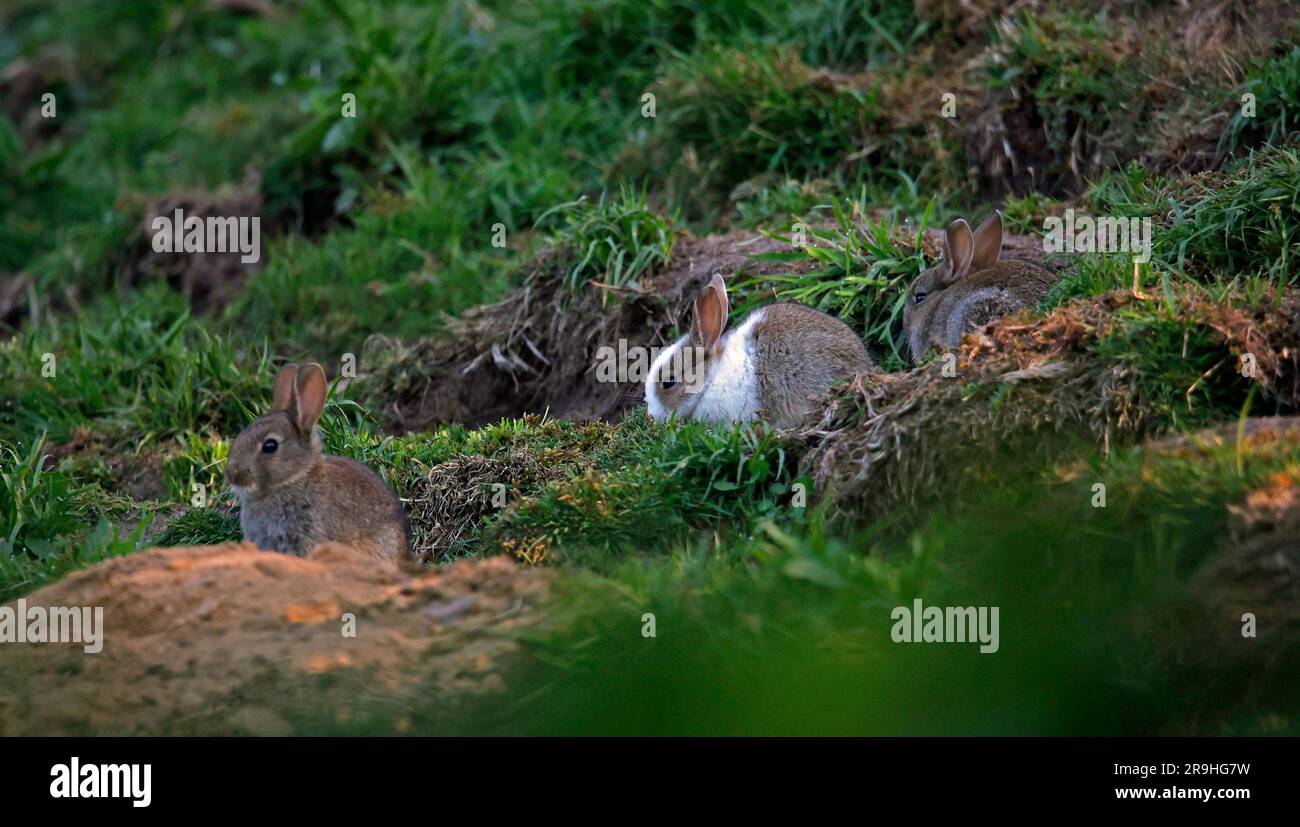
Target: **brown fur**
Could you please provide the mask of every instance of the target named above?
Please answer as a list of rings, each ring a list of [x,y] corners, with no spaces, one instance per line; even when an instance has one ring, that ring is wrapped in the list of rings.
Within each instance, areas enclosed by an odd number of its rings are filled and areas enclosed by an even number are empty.
[[[315,363],[303,366],[287,365],[276,379],[272,411],[251,423],[232,444],[226,475],[229,483],[240,488],[240,522],[245,538],[264,549],[302,556],[320,543],[330,541],[349,544],[372,556],[384,559],[401,559],[407,555],[407,523],[400,501],[389,486],[366,465],[344,457],[324,455],[315,427],[323,410],[328,389],[323,370]],[[275,452],[265,453],[264,447],[270,438],[278,443]]]
[[[751,336],[756,357],[762,418],[778,428],[791,427],[800,423],[815,401],[834,383],[861,373],[873,372],[876,367],[861,339],[842,321],[809,307],[792,302],[766,306],[762,320],[754,326]]]
[[[912,359],[918,360],[933,348],[948,350],[957,346],[963,333],[1035,304],[1043,298],[1058,278],[1050,271],[1028,262],[999,260],[1003,233],[1000,213],[995,212],[973,235],[963,218],[952,223],[947,232],[947,255],[944,261],[922,273],[910,287],[905,301],[903,325]]]
[[[663,409],[706,421],[745,419],[755,414],[779,429],[796,426],[833,383],[876,368],[862,341],[847,324],[817,310],[794,303],[775,304],[754,311],[763,315],[746,334],[758,407],[756,412],[747,408],[740,412],[718,401],[724,397],[737,402],[737,396],[717,378],[717,368],[749,319],[726,333],[729,304],[723,279],[716,273],[697,297],[690,333],[679,349],[687,358],[660,366],[658,374],[648,379]],[[707,397],[692,398],[699,392]]]

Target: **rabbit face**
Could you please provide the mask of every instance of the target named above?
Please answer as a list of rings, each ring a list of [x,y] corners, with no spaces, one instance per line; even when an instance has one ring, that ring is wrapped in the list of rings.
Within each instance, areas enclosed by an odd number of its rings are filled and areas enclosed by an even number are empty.
[[[995,211],[974,233],[964,219],[956,219],[946,230],[947,251],[943,261],[920,274],[909,288],[904,305],[903,324],[912,360],[917,361],[933,346],[943,346],[948,337],[947,322],[941,309],[947,300],[963,290],[962,281],[969,276],[986,270],[997,263],[1002,245],[1003,229],[1000,213]]]
[[[249,425],[236,439],[231,447],[226,472],[227,481],[242,495],[259,495],[300,478],[323,456],[315,427],[323,410],[328,390],[323,370],[316,363],[300,368],[296,365],[287,365],[277,377],[273,394],[272,410]]]
[[[696,298],[691,332],[660,354],[651,367],[646,379],[645,394],[649,415],[656,420],[665,420],[674,413],[683,418],[690,418],[703,397],[703,390],[716,361],[723,355],[722,335],[727,322],[728,304],[724,281],[716,273]]]
[[[238,493],[255,495],[269,491],[302,477],[322,454],[319,442],[313,431],[302,435],[286,412],[274,411],[255,421],[242,432],[231,447],[226,472],[226,480]]]
[[[950,264],[946,261],[925,271],[914,280],[907,293],[903,310],[903,324],[911,357],[915,361],[923,355],[930,345],[925,334],[933,325],[930,320],[939,304],[939,295],[949,283]]]
[[[693,337],[688,335],[680,339],[659,355],[651,367],[646,384],[646,399],[648,411],[651,417],[657,420],[666,420],[674,411],[683,417],[689,417],[699,400],[699,392],[703,386],[703,378],[708,368],[706,354],[694,341]]]

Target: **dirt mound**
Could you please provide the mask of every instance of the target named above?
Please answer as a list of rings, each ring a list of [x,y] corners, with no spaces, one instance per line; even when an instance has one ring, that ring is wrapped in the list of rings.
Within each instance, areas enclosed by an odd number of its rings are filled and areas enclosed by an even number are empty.
[[[728,278],[797,271],[803,263],[751,259],[753,255],[790,250],[786,244],[757,233],[738,231],[724,235],[681,240],[674,248],[669,266],[631,286],[614,291],[588,286],[571,295],[559,277],[563,262],[561,254],[545,254],[534,263],[524,284],[499,303],[472,308],[450,324],[447,335],[405,344],[373,336],[361,363],[373,366],[375,394],[371,407],[382,412],[387,429],[398,432],[421,430],[439,422],[457,422],[476,426],[531,412],[572,419],[614,419],[639,393],[638,382],[597,382],[592,373],[599,347],[663,346],[673,326],[685,323],[695,291],[715,272]]]
[[[0,106],[17,128],[26,147],[31,148],[55,136],[66,119],[73,85],[79,80],[74,59],[66,51],[48,47],[34,56],[18,58],[0,70]],[[47,117],[42,112],[44,105],[43,96],[48,93],[55,95],[55,116]]]
[[[1034,322],[1022,315],[997,321],[976,334],[966,336],[952,363],[942,358],[908,372],[859,377],[798,435],[810,449],[802,459],[822,495],[830,497],[836,510],[863,520],[940,496],[948,496],[977,469],[997,468],[999,457],[1036,458],[1048,463],[1068,444],[1086,441],[1107,449],[1114,443],[1132,443],[1170,428],[1177,416],[1193,417],[1212,408],[1239,409],[1253,384],[1265,399],[1291,411],[1300,406],[1300,294],[1264,298],[1249,310],[1195,291],[1174,299],[1137,298],[1127,291],[1071,303]],[[1170,383],[1182,378],[1189,355],[1216,362],[1196,380],[1174,388]],[[1114,342],[1118,358],[1099,345],[1104,340]],[[1250,362],[1250,376],[1239,367]]]
[[[196,312],[221,309],[240,291],[252,271],[264,262],[268,246],[265,234],[260,235],[260,262],[244,263],[239,251],[228,246],[226,251],[180,252],[157,252],[153,246],[155,220],[161,217],[173,222],[179,210],[185,221],[195,216],[207,224],[210,219],[223,220],[261,217],[262,204],[257,174],[252,170],[238,188],[213,193],[193,192],[173,194],[154,201],[145,208],[140,228],[131,245],[134,251],[132,281],[137,282],[163,278],[173,288],[185,294]],[[237,237],[230,239],[232,245],[239,241]]]
[[[675,246],[669,263],[637,284],[613,290],[586,284],[574,294],[562,285],[563,251],[547,252],[531,264],[525,283],[499,303],[472,308],[450,323],[444,335],[403,343],[379,335],[368,340],[362,363],[369,366],[373,381],[366,381],[368,408],[381,411],[385,429],[394,432],[418,431],[446,421],[478,426],[533,413],[568,419],[617,421],[626,409],[641,402],[641,382],[598,382],[595,373],[599,348],[655,348],[669,343],[674,330],[685,330],[695,294],[714,272],[731,281],[811,271],[818,265],[812,257],[791,261],[757,256],[791,252],[787,243],[756,232],[738,230],[723,235],[684,239]],[[1040,239],[1029,236],[1007,235],[1003,258],[1030,260],[1059,270],[1062,261],[1045,259]],[[928,258],[937,258],[943,242],[943,231],[930,228],[919,241]]]
[[[445,705],[504,688],[502,670],[518,648],[510,630],[538,623],[550,580],[547,572],[520,568],[504,557],[462,562],[417,574],[361,559],[345,546],[323,545],[304,559],[263,552],[250,545],[154,549],[111,560],[70,576],[25,598],[27,606],[103,606],[103,652],[87,655],[79,644],[0,644],[0,735],[189,733],[270,735],[345,726],[367,703],[399,704],[413,693],[445,697]],[[344,613],[355,615],[355,637],[345,636]]]

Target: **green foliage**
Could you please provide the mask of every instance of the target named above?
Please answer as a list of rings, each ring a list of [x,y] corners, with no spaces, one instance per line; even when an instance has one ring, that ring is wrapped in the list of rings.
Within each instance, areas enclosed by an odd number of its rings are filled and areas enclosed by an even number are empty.
[[[617,197],[608,197],[603,193],[594,205],[585,199],[558,205],[539,217],[538,224],[543,225],[550,216],[557,216],[562,223],[551,237],[552,245],[567,250],[572,263],[567,266],[563,278],[566,288],[574,292],[591,280],[615,287],[634,283],[641,275],[668,263],[676,238],[676,217],[663,217],[648,206],[645,191],[637,192],[623,187]]]
[[[538,490],[521,492],[522,499],[490,524],[485,542],[531,560],[556,559],[598,568],[627,554],[648,554],[689,536],[689,531],[706,526],[743,536],[756,521],[779,513],[800,513],[788,510],[795,471],[786,456],[785,448],[766,428],[740,425],[725,430],[694,423],[656,425],[642,414],[620,422],[610,441],[592,452],[582,464],[587,470]],[[805,496],[810,490],[810,482],[803,480]]]
[[[159,288],[122,302],[104,301],[71,320],[28,331],[0,345],[1,387],[6,404],[0,411],[0,436],[47,432],[54,441],[66,441],[74,429],[89,424],[97,430],[136,439],[165,439],[171,435],[215,429],[223,434],[235,431],[247,421],[249,406],[258,401],[260,389],[269,386],[270,361],[267,352],[241,352],[232,343],[209,332],[190,316],[182,298]]]
[[[824,176],[846,168],[849,156],[879,116],[875,90],[833,81],[802,63],[796,54],[771,48],[738,49],[711,46],[682,56],[666,66],[660,81],[651,90],[664,102],[659,108],[654,131],[638,137],[623,153],[623,168],[633,176],[651,175],[663,180],[670,200],[696,206],[688,215],[700,216],[700,204],[716,207],[737,186],[761,175],[774,174],[784,177]]]
[[[877,222],[861,214],[856,203],[834,201],[832,205],[835,222],[829,227],[806,226],[807,245],[790,253],[772,253],[760,257],[778,260],[813,262],[814,267],[806,272],[764,277],[740,284],[740,291],[757,284],[775,291],[777,298],[816,307],[849,323],[879,356],[885,369],[895,369],[906,361],[894,337],[901,326],[903,301],[909,284],[927,265],[918,240],[932,219],[933,203],[927,206],[916,226],[905,228],[895,212]],[[760,293],[738,307],[738,316],[764,297]],[[772,234],[777,238],[793,244],[793,236]]]
[[[199,545],[213,545],[240,540],[242,536],[237,518],[221,507],[208,507],[187,510],[169,522],[158,535],[150,538],[152,545],[167,547]]]
[[[1151,174],[1135,164],[1105,176],[1090,195],[1097,211],[1122,216],[1154,216],[1156,224],[1154,239],[1155,257],[1203,281],[1243,274],[1263,274],[1276,281],[1292,283],[1300,270],[1296,250],[1300,229],[1300,156],[1294,148],[1275,147],[1262,149],[1235,163],[1221,178],[1174,180]],[[1162,220],[1165,215],[1172,215],[1172,224]]]
[[[1180,590],[1213,552],[1229,516],[1227,506],[1300,460],[1294,443],[1246,451],[1230,442],[1203,458],[1126,452],[1105,460],[1094,454],[1066,477],[1007,472],[1005,485],[987,488],[968,502],[951,502],[910,533],[895,539],[866,534],[830,536],[818,518],[793,531],[766,524],[749,540],[717,546],[703,542],[679,547],[663,565],[628,557],[603,576],[582,576],[566,582],[558,630],[532,641],[533,669],[507,702],[476,707],[467,730],[561,734],[1060,734],[1064,735],[1217,731],[1252,678],[1248,670],[1225,668],[1208,673],[1180,663],[1178,635],[1136,634],[1134,622],[1172,622]],[[918,598],[928,606],[999,606],[1000,646],[996,656],[980,654],[976,645],[916,646],[892,642],[893,610]],[[1273,682],[1256,710],[1288,709],[1297,701],[1295,683]],[[653,613],[658,635],[639,638],[644,612]],[[1106,484],[1107,508],[1094,508],[1096,482]]]
[[[300,214],[310,206],[306,202],[322,193],[336,192],[331,212],[345,213],[359,194],[358,185],[375,172],[394,172],[389,153],[394,136],[424,148],[458,141],[471,126],[472,104],[467,93],[474,88],[475,53],[465,31],[460,4],[440,2],[424,5],[384,6],[337,2],[323,4],[340,30],[348,33],[346,45],[340,49],[344,67],[326,84],[314,84],[303,78],[302,87],[310,89],[301,106],[310,113],[308,121],[285,139],[283,154],[269,167],[265,187],[273,213],[291,206]]]
[[[794,3],[790,10],[789,25],[795,39],[803,44],[803,57],[810,65],[843,67],[872,66],[908,56],[910,52],[929,32],[929,26],[919,18],[913,0],[831,0],[823,3]]]
[[[1124,64],[1107,46],[1108,20],[1092,17],[1067,14],[1042,17],[1024,14],[998,35],[1005,59],[990,64],[988,82],[993,90],[1019,90],[1031,99],[1043,122],[1049,144],[1058,151],[1066,150],[1079,124],[1087,124],[1090,131],[1100,131],[1104,125],[1100,121],[1113,115],[1112,105],[1122,100],[1130,87],[1121,83]]]
[[[1094,345],[1095,353],[1104,361],[1129,363],[1140,375],[1149,415],[1178,429],[1206,424],[1218,418],[1231,417],[1239,412],[1241,400],[1248,398],[1254,384],[1236,370],[1233,356],[1223,350],[1221,338],[1207,325],[1189,322],[1185,315],[1177,314],[1163,301],[1130,304],[1115,311],[1115,324]],[[1179,300],[1186,294],[1179,290]]]
[[[1243,145],[1256,145],[1260,143],[1280,143],[1291,139],[1300,122],[1300,46],[1292,46],[1288,51],[1258,62],[1251,70],[1250,77],[1243,86],[1237,98],[1249,93],[1255,97],[1253,113],[1249,116],[1243,113],[1244,104],[1238,106],[1221,139],[1220,145],[1231,151]]]
[[[69,571],[142,548],[149,518],[142,519],[132,531],[124,533],[100,512],[103,498],[94,488],[82,484],[66,473],[51,468],[42,437],[26,447],[0,439],[0,527],[4,533],[0,537],[0,603],[51,582]],[[85,531],[87,520],[97,518],[93,530]]]
[[[6,532],[0,538],[0,557],[27,554],[40,558],[51,556],[60,537],[74,532],[80,522],[77,506],[75,483],[62,472],[46,469],[45,439],[34,440],[27,448],[0,440],[0,524]]]

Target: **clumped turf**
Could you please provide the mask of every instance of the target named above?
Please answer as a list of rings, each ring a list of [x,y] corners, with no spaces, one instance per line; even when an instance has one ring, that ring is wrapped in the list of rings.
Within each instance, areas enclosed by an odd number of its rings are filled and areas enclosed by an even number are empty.
[[[603,286],[622,287],[635,282],[639,276],[668,263],[675,241],[675,222],[673,218],[661,216],[648,207],[644,189],[639,193],[625,188],[615,196],[603,193],[595,203],[588,203],[585,199],[558,205],[539,217],[538,223],[544,226],[551,217],[559,226],[550,239],[552,246],[564,249],[572,262],[564,271],[563,282],[569,290],[576,291],[593,282]]]
[[[145,547],[238,540],[237,505],[222,476],[231,439],[268,405],[274,374],[284,361],[320,360],[338,384],[321,424],[326,450],[360,459],[386,477],[406,503],[416,550],[427,563],[500,553],[559,571],[556,624],[529,637],[521,690],[457,723],[464,732],[1294,733],[1296,659],[1253,660],[1225,643],[1211,583],[1236,583],[1224,567],[1265,536],[1244,515],[1299,480],[1294,440],[1234,438],[1201,452],[1138,447],[1151,438],[1297,409],[1296,275],[1300,243],[1296,18],[1282,3],[1238,4],[1230,10],[1080,1],[1003,12],[1005,4],[897,0],[685,3],[674,0],[277,4],[274,17],[191,0],[138,4],[17,0],[0,24],[0,66],[30,71],[58,99],[55,119],[12,84],[0,89],[0,600],[27,594],[72,570]],[[844,319],[865,339],[887,376],[834,390],[821,419],[798,433],[652,422],[640,411],[597,399],[614,422],[569,421],[554,411],[591,388],[589,348],[612,337],[660,344],[685,329],[693,271],[721,260],[703,237],[741,229],[733,238],[772,243],[729,275],[734,317],[773,300],[800,301]],[[1132,256],[1089,253],[1058,258],[1061,280],[1038,308],[969,342],[953,378],[936,361],[912,368],[896,346],[908,282],[941,254],[933,230],[1001,208],[1010,234],[1035,237],[1063,210],[1152,219],[1155,249],[1134,296]],[[233,192],[260,206],[263,256],[220,301],[201,303],[150,262],[146,211],[171,197],[211,203]],[[888,640],[889,611],[919,595],[929,603],[1003,606],[1003,653],[897,645]],[[408,721],[445,730],[446,715],[415,709]],[[355,731],[389,731],[379,712]],[[659,636],[642,637],[645,613],[655,614]],[[1287,631],[1271,651],[1295,653]]]

